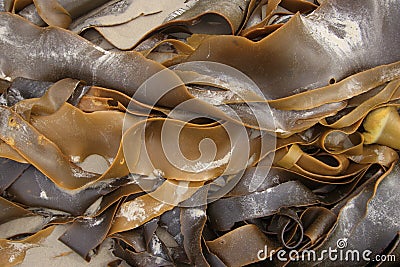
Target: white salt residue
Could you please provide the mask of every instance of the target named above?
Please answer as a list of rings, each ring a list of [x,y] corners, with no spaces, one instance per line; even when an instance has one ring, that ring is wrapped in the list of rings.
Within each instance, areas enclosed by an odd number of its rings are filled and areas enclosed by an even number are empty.
[[[390,81],[394,79],[397,79],[400,74],[400,70],[398,68],[394,68],[396,69],[389,71],[385,71],[385,72],[381,74],[380,79],[381,81],[386,82]]]
[[[221,159],[215,161],[204,163],[206,162],[196,162],[195,164],[191,165],[187,165],[183,166],[182,170],[189,172],[198,173],[208,170],[214,169],[222,166],[228,163],[231,157],[232,152],[230,151]]]
[[[266,179],[265,176],[264,171],[262,174],[256,169],[253,174],[249,177],[241,179],[241,181],[250,193],[257,191],[262,185],[264,180]],[[239,174],[242,176],[243,176],[243,174]]]
[[[114,163],[114,158],[110,157],[110,158],[105,159],[109,162],[110,165],[112,165],[113,161]]]
[[[364,156],[362,155],[358,155],[356,156],[350,156],[349,158],[354,161],[354,162],[359,163],[364,159]]]
[[[142,221],[146,219],[146,212],[144,208],[144,202],[140,199],[135,199],[135,200],[128,202],[124,203],[121,207],[121,209],[119,213],[119,216],[125,217],[128,221],[133,221],[138,220]]]
[[[49,199],[45,191],[43,189],[40,193],[40,198],[48,200]]]
[[[92,227],[100,225],[104,220],[104,218],[97,219],[93,218],[90,218],[89,226]]]
[[[268,193],[272,193],[270,192],[274,191],[274,187],[273,187],[266,189],[267,194]]]
[[[356,208],[355,204],[354,203],[354,199],[349,203],[344,206],[340,212],[340,215],[339,215],[341,219],[339,222],[341,228],[343,232],[344,236],[349,236],[354,226],[354,223],[352,217],[348,216],[347,215],[351,214]]]
[[[375,149],[374,152],[378,157],[378,161],[381,163],[385,161],[385,155],[380,151],[378,150],[380,149]]]
[[[400,212],[396,209],[392,208],[397,206],[400,199],[400,194],[398,188],[399,188],[398,184],[400,179],[398,177],[398,166],[382,181],[377,190],[375,196],[368,204],[367,210],[368,212],[366,219],[372,223],[376,225],[381,225],[387,229],[391,229],[394,231],[398,231],[400,228]],[[366,222],[365,225],[369,225]]]
[[[12,249],[19,251],[17,252],[21,252],[28,249],[33,247],[37,245],[29,243],[26,243],[10,242],[8,243],[14,248]]]
[[[128,181],[127,185],[132,184],[139,184],[139,181],[140,175],[130,175],[129,178],[129,183]]]
[[[162,207],[163,208],[164,207],[164,203],[162,203],[158,205],[154,207],[153,206],[153,210],[155,213],[159,213]]]
[[[157,177],[164,177],[165,175],[165,174],[162,170],[158,169],[154,169],[153,172],[153,174]]]
[[[352,202],[350,203],[349,203],[344,207],[342,208],[342,212],[344,212],[348,210],[350,210],[354,208],[355,208],[355,204]]]
[[[20,47],[21,45],[19,42],[18,37],[11,29],[9,26],[10,23],[6,21],[5,20],[3,25],[2,26],[0,21],[0,45],[6,44],[11,46]],[[5,51],[7,51],[7,47],[6,46]],[[30,48],[25,48],[28,49]],[[3,67],[5,66],[0,66]]]
[[[232,72],[228,69],[223,69],[222,71],[218,70],[208,69],[209,73],[206,74],[213,77],[215,84],[232,92],[233,93],[231,97],[236,96],[236,99],[246,100],[257,100],[261,101],[265,100],[264,96],[256,85],[246,76],[241,73],[236,71]]]
[[[211,54],[211,42],[208,42],[208,53],[206,57],[207,59],[210,58]]]
[[[204,101],[213,105],[219,105],[224,104],[225,101],[231,99],[234,95],[235,97],[235,93],[231,91],[221,91],[203,90],[206,92],[201,94],[196,95],[198,98],[199,99]]]
[[[187,0],[183,3],[185,3],[185,6],[176,10],[175,10],[168,15],[164,20],[163,23],[165,23],[169,21],[173,20],[180,16],[184,13],[192,8],[199,0]]]
[[[276,133],[285,134],[290,133],[288,131],[280,128],[276,128],[275,131]]]
[[[0,71],[0,79],[1,79],[11,82],[12,81],[11,77],[8,77],[1,69]],[[0,29],[1,31],[1,27]]]
[[[319,17],[320,15],[312,14],[307,18],[303,19],[304,25],[310,29],[311,36],[324,46],[324,48],[330,50],[336,54],[347,56],[353,53],[354,49],[362,45],[362,33],[359,24],[354,19],[343,17],[339,11],[334,10],[332,16],[328,21]]]
[[[94,48],[101,52],[102,52],[105,54],[111,53],[109,51],[105,50],[101,47],[96,45],[94,45]]]
[[[75,163],[79,163],[81,161],[80,156],[70,156],[70,158],[71,162]]]
[[[154,174],[154,171],[150,173],[145,176],[139,178],[142,180],[156,180],[160,178],[158,177]],[[139,180],[138,178],[137,180]]]
[[[160,255],[162,252],[162,246],[161,242],[158,237],[154,235],[151,241],[152,242],[152,246],[153,252],[155,255]]]
[[[92,65],[92,81],[95,82],[96,82],[97,78],[97,70],[100,66],[105,65],[111,65],[113,64],[108,64],[109,61],[115,59],[113,58],[117,55],[114,53],[110,53],[112,52],[105,51],[103,55],[95,60]]]
[[[265,97],[255,83],[244,74],[233,69],[220,66],[221,65],[198,64],[191,65],[191,70],[200,74],[200,76],[189,81],[184,81],[188,83],[192,82],[202,84],[210,84],[221,90],[211,90],[198,92],[198,90],[194,90],[193,94],[197,97],[212,104],[217,105],[223,104],[226,100],[233,101],[249,100],[254,101],[264,101]]]
[[[197,208],[193,208],[192,210],[191,208],[189,212],[191,217],[195,219],[205,216],[207,214],[202,210]]]
[[[91,178],[95,177],[95,174],[90,173],[80,169],[76,168],[71,168],[72,174],[74,177],[79,178]]]
[[[245,212],[252,214],[257,217],[261,217],[264,213],[264,211],[260,204],[257,201],[257,196],[261,194],[263,194],[266,192],[255,192],[244,197],[241,203],[242,206],[245,207]],[[265,191],[269,193],[273,191],[273,190],[274,189],[270,188]],[[268,195],[265,197],[269,199]]]
[[[11,263],[15,261],[15,259],[25,251],[31,248],[36,246],[35,244],[25,243],[9,242],[9,243],[12,247],[12,248],[14,254],[10,256],[8,261]]]

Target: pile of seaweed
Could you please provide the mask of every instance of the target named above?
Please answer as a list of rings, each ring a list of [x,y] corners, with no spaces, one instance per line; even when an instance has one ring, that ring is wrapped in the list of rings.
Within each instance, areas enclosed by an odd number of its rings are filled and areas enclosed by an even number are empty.
[[[12,266],[23,262],[27,251],[40,245],[58,225],[66,225],[66,230],[58,239],[87,261],[94,257],[104,240],[112,240],[112,253],[118,258],[108,266],[130,265],[138,266],[343,266],[343,261],[332,261],[324,251],[331,249],[370,251],[369,257],[354,261],[352,265],[365,266],[377,256],[400,256],[400,169],[398,151],[400,147],[400,25],[398,21],[399,1],[347,0],[308,1],[304,0],[173,0],[169,1],[137,0],[50,0],[1,0],[0,8],[0,228],[23,219],[29,227],[0,233],[0,266]],[[313,250],[320,258],[300,258],[301,252]],[[282,251],[296,255],[282,260]]]

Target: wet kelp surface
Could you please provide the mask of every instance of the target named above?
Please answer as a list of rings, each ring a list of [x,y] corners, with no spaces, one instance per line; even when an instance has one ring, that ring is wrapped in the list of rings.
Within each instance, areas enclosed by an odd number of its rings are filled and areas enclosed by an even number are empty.
[[[400,2],[367,0],[271,0],[213,1],[203,0],[143,1],[139,0],[87,1],[61,0],[57,1],[1,0],[0,8],[0,229],[6,229],[23,219],[32,227],[0,232],[0,266],[13,266],[23,262],[27,251],[40,246],[58,225],[67,225],[66,231],[57,239],[88,262],[95,257],[101,244],[111,240],[115,259],[109,266],[295,266],[372,266],[377,256],[399,261],[400,207],[400,166],[398,162],[400,119],[398,111],[400,104]],[[346,251],[369,252],[367,257],[346,259]],[[339,259],[333,259],[325,252],[331,249],[343,252]],[[302,257],[302,252],[309,256],[312,250],[316,258]]]

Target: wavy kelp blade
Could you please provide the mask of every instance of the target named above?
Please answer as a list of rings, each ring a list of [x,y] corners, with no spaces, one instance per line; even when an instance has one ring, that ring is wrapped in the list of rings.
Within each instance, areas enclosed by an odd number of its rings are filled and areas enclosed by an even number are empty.
[[[0,12],[15,12],[20,10],[34,1],[30,0],[2,0],[4,1],[0,1]]]
[[[2,197],[0,197],[0,207],[1,205],[0,221],[2,224],[9,221],[19,218],[27,216],[31,216],[34,214],[29,211],[7,200]]]
[[[392,240],[391,244],[386,248],[382,254],[382,255],[386,255],[387,258],[392,259],[398,259],[398,258],[400,255],[400,239],[399,232],[396,237]],[[394,265],[390,262],[383,262],[377,266],[382,266],[389,267],[387,266],[392,266]]]
[[[124,258],[129,265],[134,266],[144,267],[151,266],[149,267],[165,266],[173,266],[172,262],[167,261],[164,259],[153,255],[147,252],[142,252],[136,253],[127,249],[122,248],[119,244],[116,244],[115,253],[118,257]]]
[[[170,2],[142,1],[130,1],[126,2],[118,1],[113,1],[102,6],[85,15],[73,22],[70,28],[73,32],[79,33],[88,28],[93,27],[111,43],[121,49],[129,49],[137,45],[140,39],[154,29],[162,24],[169,15],[176,10],[188,7],[184,0],[175,0]]]
[[[399,194],[398,185],[398,179],[399,167],[397,164],[391,173],[381,178],[376,184],[372,183],[369,185],[356,196],[348,201],[342,208],[339,214],[336,227],[329,233],[326,241],[318,248],[317,252],[325,248],[331,247],[335,248],[339,239],[346,238],[346,246],[343,251],[357,249],[361,251],[369,250],[372,251],[371,258],[378,254],[389,245],[390,241],[397,235],[399,219],[398,221],[399,212],[396,206]],[[337,266],[343,263],[337,261]],[[364,263],[364,258],[360,260]]]
[[[211,165],[212,168],[204,168],[186,171],[174,167],[168,160],[163,149],[159,134],[148,135],[146,139],[147,149],[151,160],[155,163],[155,167],[164,171],[166,176],[181,180],[187,180],[196,181],[215,178],[223,171],[219,167],[227,165],[230,155],[234,159],[240,158],[241,149],[239,145],[235,151],[229,152],[223,136],[227,136],[226,130],[221,126],[204,127],[182,123],[178,121],[160,119],[147,122],[147,125],[143,123],[143,118],[132,117],[131,125],[136,125],[126,133],[123,139],[114,139],[116,142],[110,143],[107,136],[120,136],[122,132],[122,124],[124,116],[122,113],[101,113],[85,114],[70,105],[66,104],[53,114],[45,116],[34,116],[32,125],[9,109],[3,106],[3,125],[2,140],[12,147],[25,158],[61,187],[72,189],[78,188],[98,180],[120,177],[128,174],[127,166],[139,174],[148,175],[153,172],[153,168],[146,166],[148,159],[145,153],[140,151],[140,146],[134,145],[135,149],[125,153],[122,148],[134,139],[136,143],[143,139],[135,139],[133,135],[146,125],[146,132],[161,133],[162,127],[172,127],[171,129],[182,126],[184,135],[192,136],[194,132],[202,131],[208,135],[217,142],[218,151],[216,163],[228,155],[226,162],[222,161],[217,165]],[[87,172],[75,164],[93,154],[98,154],[107,159],[112,158],[113,162],[103,175]],[[69,134],[62,127],[66,120],[75,122],[70,128],[71,132],[70,136],[78,138],[67,147],[62,136]],[[60,159],[56,162],[45,161],[46,157],[33,159],[38,154],[49,156]],[[245,166],[228,166],[227,172],[236,172]],[[81,145],[81,136],[89,137],[86,143],[88,147],[84,150]],[[99,134],[89,128],[89,120],[93,126],[97,124],[104,126],[98,126]],[[258,142],[254,140],[255,144],[254,151],[250,151],[250,155],[257,151]],[[193,137],[192,142],[199,142],[203,139],[199,135],[197,139]],[[194,155],[198,152],[189,150],[189,155]],[[31,147],[26,145],[25,140],[30,140]],[[105,121],[106,114],[111,118]],[[240,136],[232,137],[233,141]],[[176,131],[170,130],[172,135]],[[138,156],[137,162],[133,159]],[[121,120],[115,120],[118,116]],[[154,159],[157,154],[158,160]],[[126,163],[124,157],[128,158]],[[112,124],[107,126],[107,122]],[[88,179],[78,179],[84,177]]]
[[[386,85],[382,90],[378,92],[374,92],[375,94],[370,96],[370,98],[361,102],[362,103],[357,103],[357,97],[355,97],[349,101],[349,106],[357,106],[347,114],[337,120],[333,123],[330,124],[325,122],[324,124],[332,128],[342,128],[347,127],[352,125],[362,118],[366,116],[371,110],[383,104],[398,98],[399,91],[400,85],[400,80],[393,80]]]
[[[92,204],[100,197],[116,189],[113,185],[100,184],[96,187],[92,187],[78,192],[69,192],[58,187],[53,182],[31,165],[6,191],[12,196],[15,201],[33,207],[44,207],[67,212],[75,216],[83,215],[88,208]]]
[[[56,4],[52,2],[49,7],[47,2],[41,1],[35,1],[34,5],[25,6],[33,1],[27,1],[15,1],[18,2],[28,2],[23,5],[20,4],[19,6],[14,8],[16,11],[21,10],[18,14],[26,18],[33,23],[39,26],[44,26],[46,22],[49,25],[60,26],[66,28],[71,24],[72,20],[79,17],[104,4],[109,1],[105,0],[83,0],[79,1],[75,0],[58,0]],[[43,21],[42,19],[46,20],[48,21]],[[22,9],[24,7],[26,8]]]
[[[13,266],[17,264],[22,262],[25,256],[26,251],[34,247],[39,246],[42,241],[51,234],[55,227],[49,227],[43,230],[42,230],[31,236],[19,241],[13,241],[2,239],[0,239],[0,252],[1,250],[0,262],[2,266]]]
[[[284,168],[299,174],[321,182],[344,183],[351,182],[355,176],[369,167],[368,164],[355,164],[351,162],[343,155],[330,155],[323,152],[318,154],[314,157],[303,152],[297,145],[293,145],[289,148],[277,151],[277,162],[274,163],[275,166]]]
[[[68,12],[68,11],[63,8],[62,5],[59,4],[57,0],[43,1],[45,0],[33,0],[38,12],[40,16],[48,25],[52,26],[56,26],[62,28],[66,28],[71,24],[72,20],[71,16]]]
[[[138,252],[142,252],[146,251],[146,246],[144,238],[143,227],[142,227],[137,228],[132,230],[114,234],[110,237],[117,239],[120,244],[125,243],[125,245],[129,246],[133,251]]]
[[[148,105],[140,102],[116,90],[94,86],[91,86],[85,95],[83,95],[79,103],[78,108],[86,112],[91,112],[105,110],[117,110],[139,116],[162,117],[169,114],[170,110],[165,108],[153,106]],[[103,103],[98,103],[103,101]]]
[[[313,11],[316,7],[317,9],[317,5],[313,4],[312,1],[302,0],[282,0],[280,4],[283,7],[292,12],[300,12],[305,13]]]
[[[165,14],[169,12],[165,8],[170,8],[174,9],[176,4],[181,4],[183,1],[170,2],[169,5],[162,6],[164,3],[159,3],[162,5],[157,5],[153,2],[135,1],[111,1],[97,8],[74,21],[72,25],[69,27],[71,31],[79,33],[91,27],[108,26],[112,26],[124,24],[143,16],[156,14],[161,12]]]
[[[398,79],[400,71],[399,70],[400,62],[396,62],[389,64],[376,67],[345,78],[337,83],[305,92],[275,100],[270,101],[270,103],[273,107],[283,109],[291,109],[296,110],[305,108],[309,105],[314,106],[319,106],[330,101],[336,102],[337,101],[342,101],[361,94],[373,89],[378,86],[395,79]],[[310,102],[306,105],[297,102],[304,96],[310,97]],[[332,93],[333,91],[338,92],[333,97]],[[334,87],[334,90],[329,90]],[[328,91],[331,93],[326,93]]]
[[[106,237],[109,230],[111,226],[114,215],[118,206],[117,202],[101,215],[97,217],[92,217],[79,219],[73,223],[59,239],[62,242],[71,248],[76,252],[82,257],[88,261],[90,261],[89,253],[103,242]],[[81,241],[86,240],[83,242]]]
[[[208,210],[209,212],[210,219],[216,229],[223,231],[229,230],[234,224],[234,223],[254,218],[258,218],[272,215],[277,212],[281,207],[296,206],[306,206],[318,203],[317,197],[307,188],[298,182],[290,181],[260,192],[256,192],[242,197],[234,197],[221,199],[211,204]],[[275,197],[276,192],[279,192],[279,197]]]
[[[160,216],[160,224],[161,226],[166,228],[166,229],[171,235],[175,237],[179,236],[181,231],[180,214],[180,207],[176,207],[164,213]]]
[[[250,0],[240,1],[231,1],[219,0],[217,1],[197,1],[189,10],[178,11],[167,20],[171,23],[173,21],[175,23],[188,24],[189,31],[193,33],[212,34],[234,34],[238,30],[242,23],[246,14]],[[218,18],[219,15],[222,18]]]
[[[267,239],[263,232],[262,233],[256,225],[248,224],[231,231],[215,240],[206,242],[208,248],[224,262],[228,266],[241,266],[260,261],[257,257],[259,251],[264,251],[266,246],[269,250],[264,252],[269,256],[272,250],[276,249],[279,247],[271,241]],[[242,250],[244,246],[246,249]]]
[[[71,98],[74,92],[80,84],[80,81],[72,79],[66,78],[55,83],[38,99],[31,99],[19,102],[12,107],[16,112],[20,114],[29,121],[31,115],[48,115],[52,114],[56,112],[63,106],[65,102]]]
[[[319,7],[310,1],[294,0],[295,1],[289,0],[290,1],[272,0],[274,1],[269,1],[265,4],[262,0],[259,4],[258,9],[254,10],[258,13],[253,14],[251,19],[246,27],[240,33],[240,35],[253,40],[259,40],[270,34],[274,31],[280,28],[284,23],[286,19],[288,19],[298,12],[302,14],[307,14]]]
[[[380,2],[376,13],[371,9],[365,8],[368,4],[364,1],[349,1],[337,0],[335,1],[325,1],[317,10],[307,17],[296,15],[287,23],[273,34],[262,40],[255,43],[241,37],[225,36],[210,37],[203,41],[199,47],[187,60],[191,61],[202,60],[220,62],[236,68],[247,74],[261,89],[267,97],[275,99],[289,96],[302,91],[310,90],[327,85],[331,79],[338,81],[361,70],[369,69],[379,65],[391,63],[399,60],[398,39],[399,24],[392,22],[383,31],[379,25],[388,19],[394,19],[399,11],[398,5],[392,5]],[[291,78],[285,79],[280,79],[281,73],[286,73]],[[333,9],[340,13],[341,20],[334,16]],[[374,23],[370,24],[370,20],[362,19],[367,13]],[[354,47],[358,47],[356,55],[352,52]],[[365,10],[365,14],[361,15],[357,10]],[[375,47],[382,47],[378,51]],[[320,58],[326,59],[321,62]],[[292,42],[293,38],[297,42]],[[368,36],[364,33],[368,32]]]
[[[61,150],[64,153],[77,163],[82,161],[87,157],[91,155],[96,154],[101,156],[108,160],[115,158],[119,148],[122,136],[122,130],[125,116],[122,112],[108,111],[103,111],[91,113],[84,113],[77,109],[69,105],[64,105],[58,112],[47,116],[33,116],[32,125],[44,135],[55,143]],[[125,121],[126,125],[132,125],[139,121],[143,118],[132,117],[132,121],[129,118]],[[63,129],[62,125],[72,121],[68,130]],[[64,143],[64,136],[71,136],[68,144]]]
[[[165,68],[159,64],[145,58],[138,52],[120,53],[108,52],[97,47],[80,37],[69,32],[56,28],[43,29],[31,24],[15,15],[4,13],[0,13],[2,31],[0,35],[0,45],[3,50],[2,58],[3,62],[0,71],[13,79],[19,76],[40,80],[55,81],[68,77],[86,81],[91,84],[117,89],[131,96],[146,79]],[[167,70],[165,73],[176,86],[175,90],[185,90],[180,84],[178,77]],[[176,100],[186,100],[192,97],[182,91],[179,99],[170,100],[177,104]],[[23,49],[14,45],[19,42],[24,42]],[[52,55],[41,53],[42,48]],[[81,62],[91,62],[91,64],[81,64]],[[8,55],[14,55],[11,59]],[[109,68],[110,64],[114,68]]]
[[[132,16],[133,18],[123,23],[110,23],[110,21],[101,23],[95,19],[94,23],[91,23],[110,43],[123,50],[131,49],[137,45],[139,41],[159,31],[176,31],[175,28],[180,29],[182,28],[181,32],[216,34],[233,34],[238,30],[246,14],[247,6],[250,1],[228,1],[220,0],[217,2],[199,1],[192,3],[187,3],[180,1],[169,2],[165,5],[157,3],[158,12],[147,13],[143,11],[141,16]],[[133,14],[139,13],[135,6],[136,2],[131,4]],[[121,19],[126,16],[120,15]],[[74,30],[78,27],[74,26],[73,29]],[[119,20],[118,17],[113,20]],[[91,21],[92,17],[87,20]]]
[[[75,85],[72,79],[67,79],[63,82],[61,82],[56,85],[53,83],[49,82],[32,80],[21,77],[16,77],[7,87],[0,97],[0,102],[5,105],[12,106],[23,100],[34,98],[38,98],[43,97],[50,88],[54,86],[54,87],[49,93],[51,97],[56,97],[58,98],[62,95],[66,93],[66,96],[70,93],[66,92],[61,92],[65,89],[62,87],[67,87],[69,89],[73,89],[73,91],[69,96],[67,100],[69,103],[76,106],[84,95],[86,94],[90,87],[85,85],[81,82],[76,81]],[[58,104],[62,103],[63,99],[62,98],[57,100]]]
[[[192,197],[185,201],[183,205],[188,207],[181,208],[181,231],[184,239],[183,243],[185,251],[191,263],[196,266],[209,266],[202,252],[202,234],[204,226],[207,220],[206,205],[199,206],[199,204],[206,203],[208,191],[209,187],[206,186],[196,192]]]
[[[312,244],[328,233],[328,232],[332,227],[337,220],[337,216],[332,212],[328,209],[321,207],[310,207],[303,212],[301,216],[302,223],[304,228],[304,235],[309,238]]]
[[[161,41],[155,45],[153,47],[142,52],[146,57],[160,63],[166,67],[170,67],[181,62],[182,59],[187,57],[190,53],[195,50],[189,45],[179,40],[171,39],[166,39]],[[163,49],[161,48],[168,45],[171,45],[176,51],[175,53],[165,52],[160,52],[158,51]]]
[[[94,216],[98,216],[100,214],[108,208],[113,204],[121,200],[121,201],[125,199],[125,197],[127,197],[131,195],[139,194],[139,193],[143,192],[143,188],[138,185],[134,183],[133,184],[129,184],[129,183],[133,181],[128,180],[128,184],[123,184],[122,186],[110,193],[102,197],[101,201],[94,214]]]
[[[60,185],[71,188],[75,186],[79,187],[92,181],[97,178],[95,173],[84,173],[86,179],[82,180],[83,179],[78,180],[76,179],[82,172],[81,168],[72,164],[58,148],[54,143],[41,134],[18,115],[15,114],[9,109],[2,107],[1,110],[2,117],[1,115],[2,126],[1,139],[16,150],[25,158],[29,158],[32,162],[32,164],[38,167],[49,164],[53,167],[47,169],[45,174],[50,177],[60,177]],[[43,154],[43,147],[50,154],[54,155],[53,159],[57,159],[53,163],[49,163],[45,158],[37,158],[36,155]],[[36,150],[29,146],[26,146],[26,140],[32,144],[35,143]],[[55,173],[60,172],[61,177]],[[58,164],[62,162],[63,163],[62,167]],[[31,131],[25,131],[25,129],[29,129]]]
[[[133,229],[173,208],[181,202],[187,199],[196,192],[203,183],[196,182],[188,183],[179,183],[167,180],[158,188],[152,193],[141,196],[131,201],[123,203],[118,211],[113,225],[110,230],[109,234],[125,231]],[[180,192],[180,190],[182,186],[186,189]]]
[[[12,10],[12,2],[14,1],[10,0],[4,0],[0,1],[0,12],[8,12]]]
[[[0,193],[2,194],[14,181],[18,179],[29,166],[29,164],[19,163],[9,159],[1,158],[0,161]]]
[[[49,89],[52,84],[51,82],[38,81],[27,79],[20,77],[16,77],[13,81],[2,94],[1,98],[3,103],[8,106],[12,106],[22,100],[32,98],[37,98],[43,96],[45,92]]]
[[[244,26],[244,27],[240,33],[240,35],[244,36],[248,35],[249,32],[253,31],[258,28],[265,26],[268,22],[272,15],[274,10],[276,10],[281,1],[282,0],[272,0],[274,1],[269,1],[266,3],[262,2],[258,2],[258,4]]]
[[[10,146],[3,141],[0,141],[0,156],[7,159],[21,163],[28,163],[25,158],[24,158],[16,151]]]

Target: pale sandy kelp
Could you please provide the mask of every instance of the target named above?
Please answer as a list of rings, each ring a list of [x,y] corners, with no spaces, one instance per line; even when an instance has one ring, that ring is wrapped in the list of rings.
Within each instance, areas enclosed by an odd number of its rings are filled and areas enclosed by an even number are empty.
[[[378,256],[385,256],[393,264],[400,260],[399,249],[400,215],[399,202],[400,58],[399,1],[329,0],[322,1],[288,0],[209,1],[205,0],[144,1],[120,0],[79,1],[71,0],[48,1],[2,0],[0,4],[0,260],[1,266],[13,266],[21,263],[30,264],[26,259],[28,254],[45,246],[57,229],[65,228],[56,241],[64,244],[82,258],[82,266],[96,258],[102,245],[111,241],[113,260],[105,263],[112,266],[370,266]],[[368,258],[331,260],[325,250],[370,251]],[[67,260],[70,254],[61,252],[53,257]],[[317,258],[300,256],[311,251]],[[281,258],[283,252],[294,257]],[[30,227],[20,227],[21,222]]]

